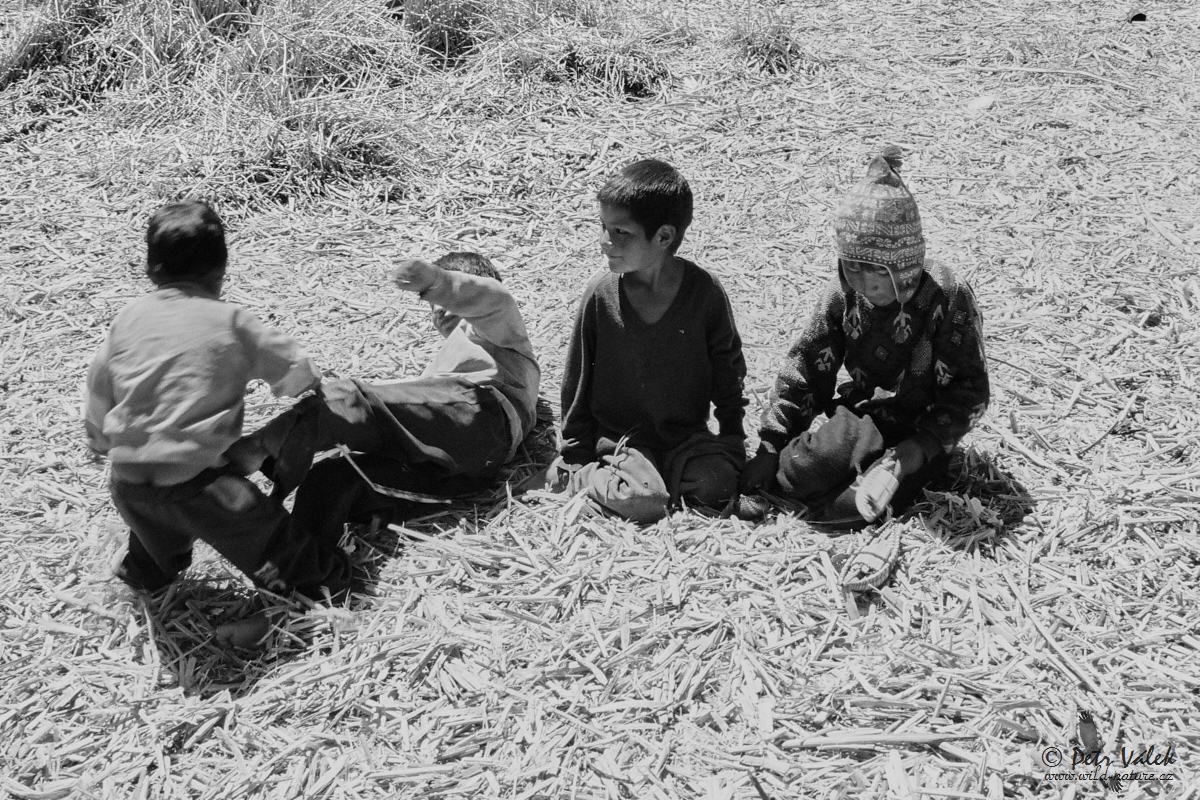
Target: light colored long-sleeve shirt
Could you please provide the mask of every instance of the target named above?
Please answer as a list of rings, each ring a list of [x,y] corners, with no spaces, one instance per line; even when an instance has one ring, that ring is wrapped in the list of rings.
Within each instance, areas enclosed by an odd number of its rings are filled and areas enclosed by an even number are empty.
[[[320,374],[298,344],[284,333],[266,327],[247,310],[222,301],[198,284],[183,282],[165,285],[129,304],[118,314],[88,371],[85,402],[85,427],[90,448],[109,457],[116,480],[165,486],[183,483],[207,469],[226,465],[224,451],[242,435],[245,391],[250,380],[263,379],[277,396],[296,396],[319,384]]]
[[[540,381],[540,369],[524,322],[515,299],[503,284],[491,278],[439,268],[436,282],[421,294],[422,299],[439,306],[462,319],[424,370],[422,377],[441,375],[460,375],[481,386],[494,386],[503,398],[512,436],[509,459],[536,423],[536,405]]]

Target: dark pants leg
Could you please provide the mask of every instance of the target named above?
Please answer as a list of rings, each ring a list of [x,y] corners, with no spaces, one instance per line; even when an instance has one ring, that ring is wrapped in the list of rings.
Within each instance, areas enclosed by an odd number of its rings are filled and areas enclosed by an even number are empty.
[[[430,506],[381,494],[374,491],[345,458],[330,458],[315,464],[297,490],[292,513],[292,526],[319,540],[336,544],[341,538],[346,523],[368,523],[376,516],[387,522],[395,522]],[[494,479],[447,474],[433,465],[410,465],[382,456],[365,454],[353,456],[355,463],[376,484],[415,493],[449,498],[474,494],[490,487]]]
[[[307,400],[281,415],[255,434],[275,459],[274,474],[277,495],[284,496],[303,481],[316,453],[342,444],[355,451],[385,456],[402,463],[435,465],[449,474],[494,475],[502,468],[512,439],[499,391],[458,376],[437,376],[377,386],[354,380],[335,381],[323,387],[322,396]]]
[[[707,431],[694,435],[667,453],[660,460],[664,477],[673,503],[681,499],[690,504],[716,508],[724,506],[737,492],[738,477],[745,462],[744,442],[740,440],[723,439]]]
[[[240,476],[210,470],[192,481],[169,488],[111,482],[113,502],[131,529],[130,549],[121,568],[121,577],[137,587],[153,591],[171,582],[190,562],[193,541],[204,540],[259,585],[275,591],[294,589],[313,598],[322,598],[322,585],[335,595],[349,586],[350,568],[346,554],[334,545],[311,538],[291,526],[288,512],[261,493],[253,483]]]

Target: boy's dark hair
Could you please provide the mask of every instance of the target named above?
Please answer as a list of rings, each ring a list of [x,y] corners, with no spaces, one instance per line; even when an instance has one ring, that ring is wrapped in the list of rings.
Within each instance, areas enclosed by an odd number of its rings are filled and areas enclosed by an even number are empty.
[[[448,271],[457,271],[484,277],[492,278],[498,281],[503,280],[498,270],[489,259],[477,253],[462,251],[454,251],[444,254],[433,263],[437,266]]]
[[[671,165],[656,159],[646,159],[629,164],[616,175],[608,180],[598,193],[598,199],[601,204],[623,208],[643,227],[648,238],[652,238],[662,225],[671,225],[676,229],[676,235],[668,250],[673,255],[682,243],[684,234],[693,219],[693,195],[686,179]]]
[[[228,255],[223,224],[216,212],[204,201],[189,200],[168,204],[158,209],[150,219],[146,235],[147,251],[147,274],[156,282],[167,282],[180,279],[201,278],[225,267]]]

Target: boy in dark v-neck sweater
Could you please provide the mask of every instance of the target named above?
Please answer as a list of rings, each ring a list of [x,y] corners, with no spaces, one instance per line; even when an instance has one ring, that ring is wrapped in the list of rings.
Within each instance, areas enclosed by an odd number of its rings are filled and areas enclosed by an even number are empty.
[[[564,368],[560,457],[551,470],[551,484],[574,491],[586,490],[591,499],[619,515],[644,523],[661,519],[675,500],[708,506],[722,506],[736,493],[738,475],[744,462],[744,358],[730,303],[718,280],[704,269],[675,255],[692,216],[692,194],[685,179],[671,165],[646,159],[627,166],[599,191],[602,247],[609,269],[589,281],[578,310]],[[712,434],[707,426],[712,408],[721,434]]]

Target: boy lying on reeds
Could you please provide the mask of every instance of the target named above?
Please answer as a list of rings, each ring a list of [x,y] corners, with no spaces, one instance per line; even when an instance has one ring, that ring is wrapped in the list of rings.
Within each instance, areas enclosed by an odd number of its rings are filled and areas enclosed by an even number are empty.
[[[280,499],[298,486],[293,512],[297,524],[322,541],[339,541],[346,522],[387,521],[403,510],[405,501],[375,491],[354,468],[356,464],[374,484],[420,494],[455,494],[477,489],[493,481],[535,425],[540,371],[519,307],[490,260],[476,253],[452,252],[431,263],[419,260],[402,261],[389,276],[400,289],[417,293],[431,306],[433,327],[444,337],[442,346],[420,376],[378,383],[347,379],[325,382],[318,395],[300,403],[239,443],[235,450],[248,471],[266,462],[263,471],[273,478]],[[358,453],[351,463],[341,457],[313,464],[314,455],[341,444]]]

